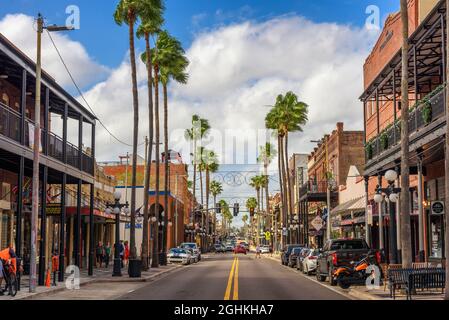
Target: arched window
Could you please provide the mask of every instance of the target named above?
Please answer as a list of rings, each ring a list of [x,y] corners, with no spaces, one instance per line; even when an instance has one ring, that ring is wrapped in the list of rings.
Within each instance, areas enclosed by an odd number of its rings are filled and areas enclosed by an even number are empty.
[[[9,106],[9,102],[10,102],[9,96],[5,93],[3,93],[2,96],[2,102],[8,106]]]

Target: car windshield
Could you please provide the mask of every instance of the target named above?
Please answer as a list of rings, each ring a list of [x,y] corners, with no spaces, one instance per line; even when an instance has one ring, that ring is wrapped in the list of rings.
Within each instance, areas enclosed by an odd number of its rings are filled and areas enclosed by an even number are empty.
[[[300,253],[302,249],[300,248],[293,248],[292,253],[293,254],[299,254]]]
[[[352,240],[343,240],[341,241],[336,241],[331,244],[331,250],[349,250],[360,249],[364,249],[366,248],[363,242],[364,241]]]
[[[193,249],[197,248],[196,247],[196,244],[194,243],[184,243],[180,246],[183,247],[187,247]]]
[[[309,254],[310,250],[308,249],[304,249],[301,251],[301,255],[303,256],[307,256]]]
[[[315,250],[309,252],[309,256],[318,256],[319,254],[319,250],[315,249]]]
[[[183,249],[178,248],[174,248],[170,250],[170,253],[179,254],[185,253],[187,252]]]
[[[297,248],[301,249],[301,247],[297,246],[289,246],[287,249],[287,253],[291,253],[293,249]]]

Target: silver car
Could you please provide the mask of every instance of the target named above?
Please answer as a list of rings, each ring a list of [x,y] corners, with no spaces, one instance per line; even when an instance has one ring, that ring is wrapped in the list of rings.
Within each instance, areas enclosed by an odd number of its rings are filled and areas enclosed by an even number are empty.
[[[193,254],[196,258],[196,262],[200,261],[201,259],[201,253],[200,249],[197,245],[196,243],[185,242],[180,244],[179,248],[186,249],[184,248],[191,249],[193,252]]]
[[[171,263],[180,263],[184,265],[188,265],[188,264],[192,263],[193,258],[189,251],[184,249],[178,248],[171,248],[167,256],[168,262]]]
[[[303,273],[310,275],[311,273],[316,271],[317,265],[317,259],[319,254],[319,250],[317,249],[312,249],[314,250],[310,250],[306,257],[303,260]]]

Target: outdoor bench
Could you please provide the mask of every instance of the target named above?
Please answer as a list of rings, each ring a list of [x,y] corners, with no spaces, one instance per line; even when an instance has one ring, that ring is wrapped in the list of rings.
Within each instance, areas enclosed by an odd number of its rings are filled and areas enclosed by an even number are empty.
[[[428,268],[424,269],[417,270],[409,274],[407,282],[406,287],[407,300],[412,300],[412,294],[416,293],[416,289],[428,290],[431,289],[441,289],[444,294],[445,282],[445,270],[442,268]]]

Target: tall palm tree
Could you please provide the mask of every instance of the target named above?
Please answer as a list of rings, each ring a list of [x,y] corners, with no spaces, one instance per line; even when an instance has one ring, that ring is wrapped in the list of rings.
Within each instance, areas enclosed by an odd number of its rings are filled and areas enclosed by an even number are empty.
[[[258,162],[263,164],[264,169],[265,183],[265,187],[264,185],[265,190],[266,212],[268,218],[268,223],[270,226],[271,222],[270,210],[269,199],[269,181],[268,168],[271,163],[276,155],[276,153],[277,153],[275,148],[271,143],[267,142],[264,146],[260,146],[260,153],[258,158]]]
[[[128,25],[129,37],[130,58],[131,70],[132,93],[133,99],[133,144],[132,167],[132,179],[131,183],[132,187],[131,194],[131,206],[130,241],[130,261],[136,260],[137,254],[135,239],[136,188],[136,179],[137,157],[138,134],[139,114],[138,95],[137,78],[134,36],[134,26],[143,10],[144,4],[146,2],[139,0],[120,0],[114,13],[114,19],[117,24],[121,25],[124,23]]]
[[[449,126],[446,126],[446,138],[445,174],[445,203],[449,203],[449,148]],[[449,233],[449,228],[445,228],[445,246],[446,268],[446,278],[445,288],[449,288]],[[447,56],[446,61],[449,61],[449,24],[446,24],[446,44],[447,48],[446,51]],[[446,106],[449,105],[449,88],[446,84]],[[449,300],[449,290],[445,290],[445,300]],[[445,71],[448,77],[449,75],[449,64],[446,63],[446,69]],[[446,212],[446,224],[449,220],[449,210],[445,210]],[[449,21],[449,10],[446,10],[446,21]],[[446,111],[446,123],[449,123],[449,113]],[[449,8],[449,0],[446,0],[446,8]]]
[[[214,208],[218,207],[217,206],[217,196],[223,193],[223,184],[217,181],[212,181],[210,184],[210,193],[212,194],[213,198]],[[217,222],[216,211],[214,211],[214,228],[213,232],[215,235],[216,231],[216,226]]]
[[[258,202],[256,198],[252,197],[248,199],[247,199],[246,203],[246,207],[248,211],[253,212],[258,206]],[[250,219],[251,225],[251,235],[253,235],[254,231],[254,229],[253,216],[251,215],[250,214],[251,220]],[[254,242],[254,239],[253,240]]]
[[[410,214],[410,194],[408,190],[410,186],[409,171],[409,130],[408,126],[409,112],[408,79],[409,64],[408,61],[409,42],[408,44],[409,32],[408,11],[407,0],[400,0],[401,8],[402,34],[402,83],[401,96],[402,100],[401,119],[402,124],[401,137],[401,187],[403,191],[400,198],[401,204],[400,220],[402,252],[402,264],[404,268],[412,268],[412,263],[411,229]]]
[[[156,45],[155,55],[153,56],[154,64],[159,66],[160,72],[160,76],[159,77],[162,85],[164,105],[164,161],[164,206],[166,214],[164,216],[163,237],[162,252],[166,254],[167,248],[167,238],[166,240],[168,221],[168,197],[169,165],[168,130],[168,86],[170,79],[182,84],[186,84],[188,80],[188,74],[185,72],[189,62],[185,56],[185,52],[180,42],[169,34],[166,30],[159,33]]]
[[[163,16],[164,6],[161,0],[146,0],[149,1],[149,5],[145,6],[141,19],[141,23],[137,31],[137,38],[145,37],[146,50],[141,56],[142,62],[146,64],[147,72],[148,99],[149,119],[149,138],[150,144],[148,150],[144,186],[144,218],[143,225],[142,248],[142,270],[148,270],[148,253],[149,232],[148,228],[149,220],[149,208],[148,204],[149,200],[148,194],[150,186],[151,174],[152,152],[154,140],[153,88],[152,65],[151,49],[150,36],[159,32],[161,27],[164,22]]]
[[[210,230],[210,219],[209,206],[210,186],[210,174],[215,172],[217,171],[219,166],[218,164],[218,160],[216,155],[215,152],[211,151],[207,151],[206,153],[205,166],[206,184],[205,188],[206,194],[206,229],[209,234]],[[208,245],[211,246],[210,242]]]
[[[308,106],[306,103],[299,101],[297,96],[291,91],[284,95],[278,95],[275,105],[273,107],[267,115],[265,120],[267,128],[275,130],[275,134],[277,134],[278,139],[279,161],[280,161],[279,168],[282,200],[283,216],[283,222],[285,226],[288,220],[288,216],[292,214],[293,211],[291,187],[291,182],[289,177],[288,158],[288,136],[289,132],[303,132],[303,126],[308,122]]]

